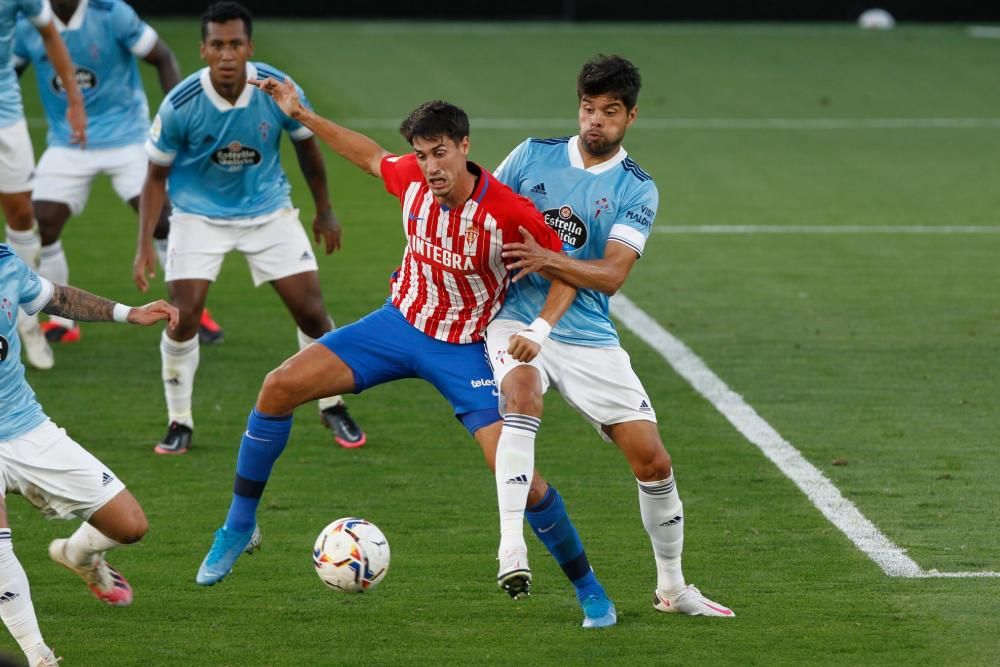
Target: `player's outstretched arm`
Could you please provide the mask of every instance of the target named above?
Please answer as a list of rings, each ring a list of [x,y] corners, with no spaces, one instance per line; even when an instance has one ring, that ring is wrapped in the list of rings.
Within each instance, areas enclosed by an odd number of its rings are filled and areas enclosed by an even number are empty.
[[[159,81],[162,89],[165,94],[174,88],[180,81],[180,72],[178,62],[173,52],[162,39],[158,39],[156,43],[147,55],[143,58],[144,62],[151,64],[156,68]]]
[[[294,84],[290,79],[280,82],[272,78],[261,80],[249,78],[248,83],[256,86],[273,98],[285,114],[309,128],[332,149],[346,159],[377,178],[381,178],[381,161],[389,152],[367,136],[346,128],[320,116],[302,104]]]
[[[326,255],[341,248],[342,228],[334,213],[330,201],[324,159],[315,138],[311,136],[305,140],[293,142],[299,165],[313,197],[316,212],[313,221],[314,240],[318,244],[322,237]]]
[[[140,194],[139,217],[139,228],[136,254],[133,265],[133,280],[142,293],[147,291],[149,286],[148,278],[155,277],[156,256],[153,240],[153,234],[166,200],[167,179],[171,167],[149,162],[146,177]]]
[[[47,25],[38,29],[43,41],[47,55],[50,60],[66,91],[68,104],[66,116],[71,129],[71,142],[78,144],[82,147],[86,145],[86,133],[87,119],[82,95],[76,81],[75,68],[64,43],[54,23],[50,21]]]
[[[612,296],[623,285],[638,257],[635,251],[622,243],[610,242],[606,246],[604,258],[592,260],[573,259],[563,254],[554,252],[539,245],[525,228],[521,227],[523,241],[504,244],[502,256],[508,269],[521,271],[513,280],[517,281],[533,271],[551,279],[557,278],[578,288],[596,290]]]
[[[176,326],[179,316],[177,308],[162,300],[158,300],[139,307],[128,307],[72,286],[54,285],[53,295],[42,311],[49,314],[79,321],[117,321],[143,325],[150,325],[161,320],[168,320],[168,325],[172,328]]]

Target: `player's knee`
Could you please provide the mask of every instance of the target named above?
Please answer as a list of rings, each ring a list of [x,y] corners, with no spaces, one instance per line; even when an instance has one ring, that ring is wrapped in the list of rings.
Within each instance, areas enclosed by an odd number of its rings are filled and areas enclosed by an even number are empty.
[[[656,443],[642,449],[638,454],[632,458],[631,462],[635,476],[641,481],[658,481],[666,479],[672,472],[672,463],[669,455],[661,443]]]
[[[140,541],[146,534],[148,530],[148,521],[143,511],[140,507],[137,506],[124,521],[117,541],[123,544],[132,544]]]
[[[8,225],[15,230],[25,231],[31,229],[35,219],[30,196],[11,196],[4,202],[4,213],[7,218]]]
[[[503,386],[503,392],[506,403],[506,412],[541,417],[543,408],[543,396],[536,382],[516,381],[510,382],[504,381]]]
[[[298,397],[301,392],[301,387],[294,377],[294,373],[283,364],[266,375],[258,399],[258,406],[267,414],[285,414],[290,412],[299,405],[300,401]]]

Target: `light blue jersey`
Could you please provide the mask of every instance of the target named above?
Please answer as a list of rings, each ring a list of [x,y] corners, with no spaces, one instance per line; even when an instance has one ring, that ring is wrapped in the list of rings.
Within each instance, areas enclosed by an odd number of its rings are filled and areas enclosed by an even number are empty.
[[[55,15],[54,22],[61,34],[76,69],[76,80],[83,96],[88,117],[87,148],[104,149],[144,143],[149,126],[149,111],[136,60],[147,56],[157,42],[157,33],[139,18],[131,7],[120,0],[82,0],[67,25]],[[71,128],[66,120],[67,98],[62,83],[48,58],[40,34],[28,21],[22,18],[18,23],[14,50],[15,66],[34,64],[40,96],[48,122],[47,146],[71,147]]]
[[[14,66],[13,53],[15,30],[19,13],[31,22],[38,29],[51,23],[52,15],[48,0],[0,0],[0,127],[8,127],[24,118],[22,99]]]
[[[565,253],[573,259],[590,260],[603,258],[609,241],[624,244],[641,256],[658,208],[658,191],[651,177],[629,158],[623,147],[612,159],[588,169],[584,168],[583,159],[575,137],[553,139],[529,139],[517,146],[496,170],[496,177],[518,193],[532,200],[562,240]],[[609,315],[609,296],[596,290],[580,289],[572,305],[551,333],[551,337],[562,342],[597,347],[615,346],[619,344],[618,336]],[[535,273],[512,284],[498,317],[529,323],[536,318],[546,299],[550,283]]]
[[[287,131],[293,140],[300,141],[312,136],[311,131],[283,113],[271,97],[248,83],[234,105],[222,98],[211,84],[208,67],[188,77],[174,88],[163,102],[151,126],[146,148],[152,162],[163,166],[172,165],[168,181],[170,200],[175,210],[220,221],[240,219],[252,225],[250,219],[291,207],[289,183],[280,163],[280,142],[282,130]],[[247,63],[247,77],[285,79],[285,74],[263,63]],[[298,88],[300,97],[306,104],[303,92]]]
[[[0,244],[0,407],[0,442],[10,440],[30,431],[45,422],[47,418],[24,376],[24,369],[21,359],[21,346],[16,327],[19,305],[27,314],[34,314],[47,304],[52,297],[53,285],[45,279],[38,276],[6,245]]]

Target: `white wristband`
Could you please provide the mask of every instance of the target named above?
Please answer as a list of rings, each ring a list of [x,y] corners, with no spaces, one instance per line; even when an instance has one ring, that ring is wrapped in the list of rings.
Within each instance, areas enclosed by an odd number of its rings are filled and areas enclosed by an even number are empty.
[[[545,339],[549,336],[552,327],[545,319],[538,317],[526,328],[515,334],[532,341],[541,346]]]
[[[120,303],[116,303],[114,306],[112,315],[114,322],[127,323],[128,316],[132,309],[131,307],[124,305]]]

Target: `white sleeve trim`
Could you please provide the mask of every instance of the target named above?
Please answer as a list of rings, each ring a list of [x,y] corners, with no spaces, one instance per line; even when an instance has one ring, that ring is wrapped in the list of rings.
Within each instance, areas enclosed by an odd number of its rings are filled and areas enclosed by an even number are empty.
[[[135,56],[141,59],[146,57],[152,50],[156,44],[159,38],[155,30],[147,24],[140,37],[132,46],[130,50]]]
[[[290,138],[295,141],[301,141],[309,138],[313,136],[314,134],[312,130],[305,126],[301,126],[301,127],[289,132]]]
[[[30,22],[37,28],[43,28],[51,23],[53,16],[49,0],[43,0],[41,10],[38,15],[32,17],[28,17]]]
[[[13,61],[13,65],[15,69],[26,65],[30,62],[26,59],[16,55],[14,55]]]
[[[146,152],[152,162],[161,166],[171,166],[176,156],[176,153],[169,153],[161,150],[154,145],[152,141],[147,139],[145,146]]]
[[[53,296],[54,290],[54,286],[52,282],[41,276],[37,276],[41,285],[41,289],[38,295],[30,302],[21,304],[21,308],[29,315],[34,315],[47,305]]]
[[[646,240],[646,236],[641,232],[632,227],[622,224],[616,224],[611,227],[608,239],[610,241],[616,241],[624,244],[635,250],[641,258]]]

